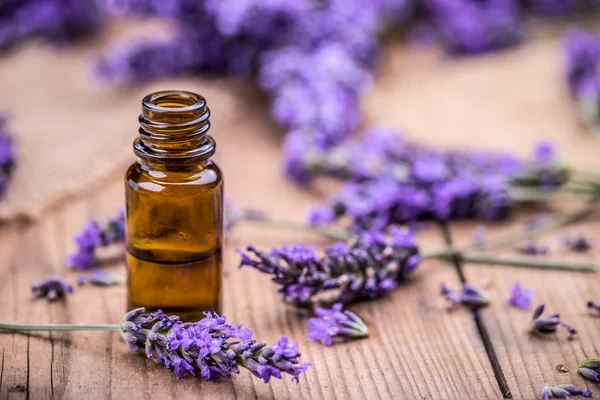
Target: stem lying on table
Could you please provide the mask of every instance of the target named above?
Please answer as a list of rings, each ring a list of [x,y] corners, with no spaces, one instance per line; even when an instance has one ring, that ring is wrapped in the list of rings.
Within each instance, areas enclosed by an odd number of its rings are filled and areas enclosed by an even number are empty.
[[[531,268],[575,271],[594,272],[596,267],[593,263],[585,262],[574,262],[546,259],[534,256],[526,257],[500,256],[486,254],[466,253],[461,252],[457,255],[463,262],[478,264],[491,264],[498,265],[515,266]],[[451,253],[445,256],[439,256],[436,258],[450,259],[456,255]]]
[[[38,324],[34,325],[10,323],[0,323],[0,330],[38,331],[88,331],[92,330],[99,331],[121,331],[121,325],[105,324]]]

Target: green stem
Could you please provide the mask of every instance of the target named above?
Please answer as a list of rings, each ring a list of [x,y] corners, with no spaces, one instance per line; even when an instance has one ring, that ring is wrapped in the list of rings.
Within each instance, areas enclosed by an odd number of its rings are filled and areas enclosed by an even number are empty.
[[[89,331],[93,330],[98,331],[121,331],[121,325],[105,324],[40,324],[36,325],[9,323],[0,323],[0,330],[36,331]]]
[[[486,254],[468,253],[461,253],[457,254],[451,251],[446,255],[437,258],[448,259],[456,255],[465,262],[477,264],[488,264],[513,266],[542,269],[549,269],[575,271],[595,272],[595,265],[591,263],[581,262],[571,262],[555,260],[549,260],[538,257],[525,257],[499,256]]]
[[[258,224],[269,227],[314,232],[318,233],[336,240],[348,240],[354,236],[351,232],[343,228],[314,226],[301,222],[275,219],[269,218],[255,219],[257,218],[241,218],[235,222],[248,222]]]

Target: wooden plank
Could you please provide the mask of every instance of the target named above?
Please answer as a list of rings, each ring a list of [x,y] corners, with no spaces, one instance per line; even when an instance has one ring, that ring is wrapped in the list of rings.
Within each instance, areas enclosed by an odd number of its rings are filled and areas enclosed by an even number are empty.
[[[600,339],[600,332],[598,328],[598,319],[593,317],[587,309],[585,304],[592,299],[600,299],[597,274],[563,271],[549,271],[501,266],[483,266],[467,265],[465,269],[467,277],[475,281],[480,280],[492,282],[490,290],[493,300],[490,306],[481,312],[487,324],[503,370],[507,378],[514,397],[527,399],[539,396],[544,385],[570,383],[580,387],[597,388],[592,383],[583,379],[577,372],[577,366],[585,358],[598,356],[600,352],[597,344]],[[534,306],[542,303],[546,305],[546,313],[559,312],[562,320],[575,326],[580,333],[574,341],[567,340],[565,331],[560,329],[555,337],[544,339],[530,336],[527,332],[529,320]],[[540,243],[547,243],[551,248],[551,257],[575,261],[593,260],[600,265],[600,254],[597,249],[585,254],[576,254],[563,250],[557,241],[561,233],[583,231],[587,233],[593,240],[600,231],[600,222],[595,218],[571,227],[556,230],[540,237]],[[508,306],[504,303],[508,297],[510,288],[515,281],[519,281],[523,286],[536,290],[532,309],[525,311]],[[468,238],[474,224],[461,223],[453,225],[453,232],[456,237]],[[497,253],[516,256],[516,250],[512,246]],[[567,373],[559,372],[555,367],[562,362],[571,370]],[[519,226],[518,222],[510,225],[513,230]]]

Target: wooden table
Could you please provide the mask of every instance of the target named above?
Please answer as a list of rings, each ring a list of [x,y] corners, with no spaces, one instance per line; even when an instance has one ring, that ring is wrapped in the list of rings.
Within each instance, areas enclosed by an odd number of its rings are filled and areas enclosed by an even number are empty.
[[[242,398],[335,398],[466,399],[503,398],[499,383],[505,379],[513,398],[538,399],[544,383],[568,383],[600,389],[577,375],[577,364],[585,358],[599,355],[600,320],[587,314],[586,301],[600,298],[597,274],[541,271],[499,266],[463,266],[467,281],[478,285],[484,280],[491,284],[492,304],[481,312],[481,327],[465,308],[448,312],[438,290],[441,282],[458,287],[459,279],[453,264],[432,260],[423,262],[413,280],[381,300],[351,307],[365,319],[371,333],[369,339],[337,344],[329,348],[305,339],[307,314],[281,302],[269,278],[249,269],[239,270],[235,249],[251,243],[261,248],[299,241],[323,244],[327,241],[315,235],[242,226],[236,227],[227,244],[224,286],[224,314],[232,321],[249,326],[261,340],[272,342],[283,334],[298,340],[305,360],[314,364],[297,385],[288,378],[266,384],[245,371],[229,379],[207,382],[191,378],[180,379],[141,355],[130,352],[115,332],[0,334],[0,399],[137,399],[198,398],[217,399]],[[0,321],[31,323],[117,323],[125,311],[125,287],[80,287],[64,302],[51,303],[32,299],[30,288],[34,282],[55,273],[75,282],[75,273],[64,269],[65,255],[74,248],[71,237],[90,218],[110,217],[123,203],[122,176],[113,176],[102,189],[56,207],[34,224],[11,223],[0,228]],[[287,183],[279,172],[279,134],[255,92],[248,95],[246,114],[233,132],[217,132],[219,160],[225,170],[227,193],[238,205],[265,209],[273,216],[302,220],[310,204],[320,201],[332,185],[321,182],[309,191]],[[575,341],[567,341],[564,332],[546,340],[529,337],[526,331],[531,312],[505,306],[510,285],[516,280],[536,290],[535,303],[545,303],[549,312],[560,312],[564,320],[576,326],[581,333]],[[406,108],[389,111],[393,104],[408,104],[402,90],[426,81],[427,68],[414,70],[409,78],[385,75],[391,67],[410,64],[424,57],[405,58],[394,53],[384,64],[380,86],[390,85],[392,92],[375,91],[366,105],[370,119],[393,121],[411,118],[402,114]],[[534,139],[548,135],[559,141],[570,160],[579,161],[579,155],[585,153],[590,164],[599,166],[597,142],[577,130],[575,117],[565,117],[572,130],[513,129],[505,132],[504,146],[524,151]],[[470,134],[458,126],[454,144],[462,144],[468,137],[471,147],[489,142],[477,127],[469,127]],[[428,249],[444,245],[440,229],[434,226],[418,235],[419,245]],[[459,223],[451,226],[452,239],[460,243],[469,242],[473,223]],[[485,327],[499,366],[494,370],[480,332]],[[581,225],[596,240],[600,225],[592,219]],[[517,222],[492,228],[490,235],[519,226]],[[574,259],[600,259],[596,250],[584,256],[560,255]],[[568,113],[569,101],[558,88],[553,93],[562,100]],[[124,276],[123,262],[107,268]],[[556,365],[564,362],[571,370],[567,373],[558,372]],[[435,142],[436,132],[416,134]],[[555,249],[558,232],[546,236]],[[455,76],[463,67],[447,66]],[[528,92],[517,97],[527,102]],[[440,142],[452,142],[446,134]]]

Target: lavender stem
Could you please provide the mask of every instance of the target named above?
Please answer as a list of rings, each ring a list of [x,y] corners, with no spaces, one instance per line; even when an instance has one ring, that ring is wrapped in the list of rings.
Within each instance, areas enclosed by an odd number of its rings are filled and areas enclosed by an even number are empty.
[[[0,323],[0,330],[36,331],[89,331],[93,330],[100,331],[121,331],[121,325],[111,324],[36,324]]]
[[[491,264],[498,265],[515,266],[531,268],[548,269],[576,271],[595,272],[595,266],[593,263],[579,262],[571,262],[555,260],[549,260],[532,257],[512,257],[483,254],[469,253],[459,253],[458,256],[465,262],[480,264]],[[445,256],[437,256],[440,258],[450,258],[455,255],[451,253]],[[427,258],[427,254],[422,254],[423,259]]]

